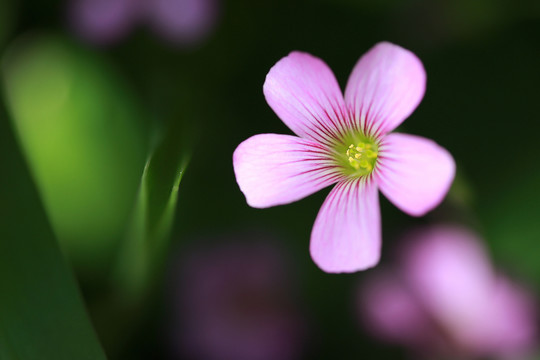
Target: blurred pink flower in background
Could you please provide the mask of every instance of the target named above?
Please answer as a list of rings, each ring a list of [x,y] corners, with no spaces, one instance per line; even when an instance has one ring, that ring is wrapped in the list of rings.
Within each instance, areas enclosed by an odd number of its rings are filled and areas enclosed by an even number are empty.
[[[291,360],[300,358],[304,341],[305,326],[299,310],[294,272],[280,248],[269,241],[251,240],[247,242],[223,242],[219,245],[199,249],[182,258],[174,270],[172,287],[172,339],[174,353],[179,358],[210,360]]]
[[[118,41],[125,36],[132,28],[135,22],[137,15],[137,6],[134,6],[135,0],[72,0],[69,4],[68,20],[78,35],[90,42],[102,44],[112,43]]]
[[[473,233],[458,227],[440,226],[414,232],[408,236],[408,240],[399,254],[398,263],[394,269],[388,269],[374,273],[360,289],[358,293],[362,320],[367,330],[384,340],[406,346],[419,353],[430,356],[447,356],[451,358],[465,358],[492,357],[510,359],[518,359],[532,349],[536,341],[536,315],[535,305],[530,294],[494,270],[480,240]]]
[[[157,34],[172,43],[180,45],[190,45],[198,43],[204,40],[214,28],[219,12],[219,5],[218,0],[70,0],[68,11],[68,20],[70,25],[79,36],[88,41],[97,44],[109,44],[117,42],[127,35],[137,24],[146,25]]]
[[[218,0],[146,0],[147,7],[147,15],[146,20],[148,24],[156,33],[174,43],[189,44],[197,43],[205,39],[213,28],[217,20],[218,14]]]
[[[403,211],[414,216],[421,216],[434,208],[443,200],[454,178],[455,164],[451,155],[443,148],[431,140],[422,137],[391,132],[397,127],[416,109],[425,93],[426,75],[422,62],[410,51],[388,42],[380,42],[362,56],[353,69],[343,95],[332,70],[321,60],[309,54],[295,51],[278,61],[267,74],[263,89],[266,101],[278,116],[297,136],[273,134],[261,134],[250,137],[239,145],[233,154],[233,164],[237,182],[249,205],[258,209],[291,203],[331,185],[336,184],[321,207],[311,233],[310,252],[315,263],[325,272],[353,272],[374,266],[379,262],[381,245],[381,226],[378,190]]]

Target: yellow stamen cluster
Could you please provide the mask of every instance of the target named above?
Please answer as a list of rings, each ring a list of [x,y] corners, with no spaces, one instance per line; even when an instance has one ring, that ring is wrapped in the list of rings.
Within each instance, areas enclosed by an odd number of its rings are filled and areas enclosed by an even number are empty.
[[[357,145],[351,144],[348,148],[346,152],[347,157],[350,165],[357,170],[363,170],[369,172],[372,170],[376,159],[378,155],[378,153],[371,144],[367,144],[363,142],[359,142]]]

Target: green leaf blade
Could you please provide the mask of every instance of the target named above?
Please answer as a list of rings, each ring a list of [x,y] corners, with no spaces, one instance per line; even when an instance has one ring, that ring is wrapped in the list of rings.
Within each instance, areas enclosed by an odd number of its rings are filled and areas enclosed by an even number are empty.
[[[102,360],[106,359],[86,312],[74,278],[59,249],[28,172],[3,114],[0,111],[0,158],[4,172],[0,180],[0,272],[0,359],[5,360]]]

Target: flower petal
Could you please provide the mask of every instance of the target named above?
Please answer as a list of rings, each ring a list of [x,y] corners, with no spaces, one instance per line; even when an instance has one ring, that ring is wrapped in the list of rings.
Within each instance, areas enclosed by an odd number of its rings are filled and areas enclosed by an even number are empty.
[[[263,89],[266,101],[283,122],[294,132],[301,137],[323,142],[340,132],[346,118],[343,96],[334,75],[328,66],[320,59],[309,54],[300,52],[293,52],[278,61],[267,74]]]
[[[492,297],[494,281],[494,273],[487,254],[480,240],[472,233],[462,228],[450,226],[438,226],[413,232],[403,241],[408,247],[400,251],[401,258],[401,273],[421,299],[424,304],[430,311],[433,317],[445,325],[446,331],[454,331],[454,337],[477,322],[485,322],[487,300]]]
[[[310,252],[314,261],[323,271],[335,273],[342,272],[352,272],[369,268],[374,266],[379,262],[381,243],[381,229],[379,204],[377,187],[374,182],[367,182],[363,180],[355,180],[338,183],[327,197],[316,219],[311,236]]]
[[[420,216],[431,210],[441,202],[448,191],[455,175],[455,163],[449,152],[429,139],[411,135],[394,133],[387,135],[383,141],[380,152],[380,160],[378,164],[378,182],[382,193],[401,210],[413,216]]]
[[[527,359],[525,355],[535,348],[537,336],[537,311],[532,294],[512,282],[504,276],[499,276],[492,296],[483,303],[489,308],[488,316],[480,323],[476,323],[472,339],[465,339],[473,342],[476,348],[484,349],[484,353],[491,353],[495,355],[502,355],[507,359]]]
[[[345,101],[361,128],[365,129],[368,133],[382,135],[394,129],[412,113],[421,101],[425,92],[426,76],[424,68],[421,62],[412,52],[391,43],[383,42],[376,45],[360,58],[349,77],[345,93]]]
[[[250,206],[258,208],[262,208],[290,203],[303,198],[339,180],[341,175],[336,171],[336,167],[330,159],[326,148],[316,142],[288,135],[266,134],[260,134],[247,139],[238,146],[233,155],[233,163],[236,179]]]
[[[534,303],[528,293],[498,274],[493,268],[483,243],[475,234],[463,228],[452,226],[436,226],[411,233],[403,242],[409,246],[399,252],[402,257],[401,274],[435,320],[444,327],[447,335],[463,349],[473,353],[477,353],[475,357],[490,357],[494,355],[508,355],[508,359],[521,358],[514,355],[521,350],[528,350],[536,338],[535,320],[536,314]]]

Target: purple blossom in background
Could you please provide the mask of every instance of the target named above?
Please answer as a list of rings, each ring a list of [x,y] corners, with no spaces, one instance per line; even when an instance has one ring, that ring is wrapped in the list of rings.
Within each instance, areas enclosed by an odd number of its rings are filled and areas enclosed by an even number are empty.
[[[181,259],[174,275],[172,306],[172,341],[175,355],[179,358],[214,360],[288,360],[299,359],[301,354],[305,329],[297,302],[293,272],[280,248],[267,241],[251,240],[249,242],[223,243],[212,247],[202,248],[189,254],[187,259]]]
[[[527,354],[535,344],[537,335],[535,305],[529,293],[493,269],[482,243],[475,235],[464,229],[456,227],[439,226],[411,233],[400,254],[395,269],[375,272],[358,292],[362,320],[367,330],[381,339],[406,346],[418,353],[438,358],[442,356],[454,359],[492,357],[516,360]]]
[[[87,41],[100,44],[106,44],[115,42],[126,36],[131,30],[136,21],[138,14],[137,0],[72,0],[69,4],[68,19],[72,27],[78,35]]]
[[[199,42],[205,39],[213,28],[217,20],[218,14],[218,5],[217,0],[155,0],[151,1],[147,1],[148,7],[148,11],[146,21],[153,30],[164,38],[174,43],[191,44]]]
[[[294,202],[337,182],[322,206],[312,230],[310,249],[312,258],[322,270],[329,272],[351,272],[368,268],[377,264],[380,258],[381,230],[378,189],[399,208],[410,215],[421,216],[439,204],[447,193],[454,177],[455,165],[451,155],[433,141],[417,136],[395,133],[389,134],[413,112],[424,96],[426,76],[422,63],[412,52],[384,41],[376,45],[361,58],[353,69],[343,96],[333,73],[323,61],[306,53],[293,52],[276,63],[267,75],[263,89],[268,104],[286,125],[298,136],[267,134],[256,135],[242,142],[234,152],[233,161],[236,179],[250,206],[262,208]]]
[[[218,17],[219,7],[218,0],[72,0],[69,5],[68,18],[71,26],[79,36],[88,41],[99,44],[108,44],[116,42],[123,38],[138,24],[146,25],[157,34],[172,43],[184,45],[189,45],[197,43],[205,39],[213,29]]]

